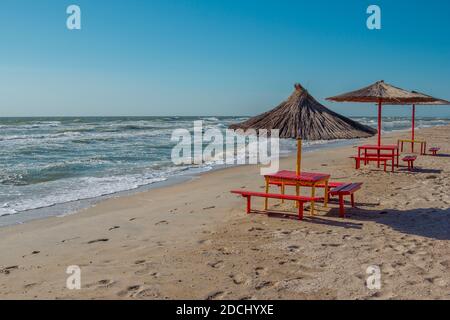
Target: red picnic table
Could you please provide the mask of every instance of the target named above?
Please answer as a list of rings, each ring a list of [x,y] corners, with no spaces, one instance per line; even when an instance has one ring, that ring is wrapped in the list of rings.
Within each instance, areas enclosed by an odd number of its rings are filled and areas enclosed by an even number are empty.
[[[266,187],[266,193],[269,193],[269,187],[271,183],[276,182],[281,183],[282,194],[284,194],[286,184],[296,186],[296,195],[298,196],[300,193],[300,187],[303,186],[311,187],[311,214],[314,214],[315,204],[316,200],[315,195],[316,187],[321,184],[325,186],[324,199],[324,206],[327,207],[328,202],[329,184],[330,174],[319,173],[301,172],[299,176],[295,171],[282,170],[274,174],[265,175]],[[268,200],[266,197],[265,202],[265,211],[268,207]]]
[[[371,159],[375,158],[375,162],[376,160],[379,168],[380,164],[382,158],[390,158],[392,166],[392,171],[394,171],[394,167],[399,165],[399,147],[396,145],[364,145],[358,147],[358,157],[362,157],[361,156],[362,151],[366,160],[364,160],[364,164],[367,164],[368,160],[366,159]],[[376,153],[372,153],[369,151],[376,151]]]

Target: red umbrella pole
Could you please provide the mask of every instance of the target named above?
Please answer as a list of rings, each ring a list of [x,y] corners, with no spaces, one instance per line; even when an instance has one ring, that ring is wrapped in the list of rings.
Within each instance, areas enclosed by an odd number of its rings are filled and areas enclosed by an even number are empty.
[[[381,127],[382,119],[382,102],[383,101],[379,100],[378,109],[378,146],[381,146]]]
[[[415,113],[416,109],[414,104],[412,107],[412,140],[414,141],[415,139]],[[412,152],[414,152],[414,142],[412,144]]]

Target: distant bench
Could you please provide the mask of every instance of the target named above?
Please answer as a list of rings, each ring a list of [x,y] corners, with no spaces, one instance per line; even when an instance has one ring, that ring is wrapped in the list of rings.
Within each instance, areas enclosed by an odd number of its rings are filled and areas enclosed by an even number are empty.
[[[437,154],[440,150],[440,148],[436,147],[432,147],[434,148],[430,148],[429,150],[432,154],[433,156],[437,156]]]
[[[387,169],[387,161],[391,161],[392,163],[392,171],[394,171],[394,162],[392,158],[393,157],[381,157],[369,156],[365,157],[361,156],[352,156],[354,157],[349,157],[355,160],[356,165],[356,169],[360,169],[361,163],[361,161],[364,161],[365,164],[371,162],[379,162],[384,164],[384,170],[386,173]]]

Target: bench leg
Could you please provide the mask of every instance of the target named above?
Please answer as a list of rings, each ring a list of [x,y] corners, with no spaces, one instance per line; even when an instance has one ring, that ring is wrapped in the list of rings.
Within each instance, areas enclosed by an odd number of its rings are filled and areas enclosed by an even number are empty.
[[[313,216],[315,213],[315,202],[316,201],[312,200],[310,206],[311,204],[311,215]],[[317,187],[313,186],[312,185],[311,193],[311,197],[314,198],[315,196],[315,190],[316,192],[315,188]]]
[[[247,214],[250,214],[251,212],[251,196],[247,196],[246,199],[247,197]]]
[[[304,204],[302,201],[298,201],[298,216],[299,220],[303,220],[303,216]]]
[[[269,193],[269,178],[266,177],[266,183],[265,190],[266,194]],[[265,198],[264,206],[264,210],[267,210],[268,208],[268,198]]]
[[[300,188],[300,187],[297,183],[296,188],[296,196],[300,196],[300,191],[301,193]],[[298,202],[296,202],[296,207],[298,207]]]
[[[339,199],[340,213],[340,217],[343,218],[345,217],[345,212],[344,201],[344,197],[343,195],[339,195]]]
[[[328,207],[329,197],[329,182],[328,179],[325,183],[325,187],[324,202],[324,207],[326,208]]]
[[[354,209],[355,207],[355,199],[354,194],[351,194],[351,204]]]
[[[283,182],[280,187],[281,193],[283,195],[285,195],[285,186]],[[285,201],[283,198],[281,201],[282,205]]]

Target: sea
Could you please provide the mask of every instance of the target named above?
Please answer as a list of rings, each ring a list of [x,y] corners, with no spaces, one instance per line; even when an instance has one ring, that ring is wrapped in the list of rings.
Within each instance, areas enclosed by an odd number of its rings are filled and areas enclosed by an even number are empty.
[[[0,118],[0,226],[14,224],[49,216],[69,214],[106,198],[131,193],[185,180],[204,172],[223,167],[223,164],[212,161],[198,165],[175,165],[171,159],[172,149],[178,142],[170,140],[175,129],[186,129],[192,132],[194,121],[202,121],[204,130],[214,128],[224,131],[230,124],[244,121],[248,117],[77,117],[43,118]],[[383,121],[383,131],[409,130],[411,124],[410,119],[401,117],[385,117]],[[321,148],[326,148],[347,143],[354,143],[354,141],[305,141],[304,148],[305,152]],[[450,118],[418,118],[415,125],[420,128],[450,124]],[[289,154],[296,149],[295,141],[283,140],[280,144],[282,154]],[[376,128],[377,120],[372,117],[352,117],[357,121]]]

